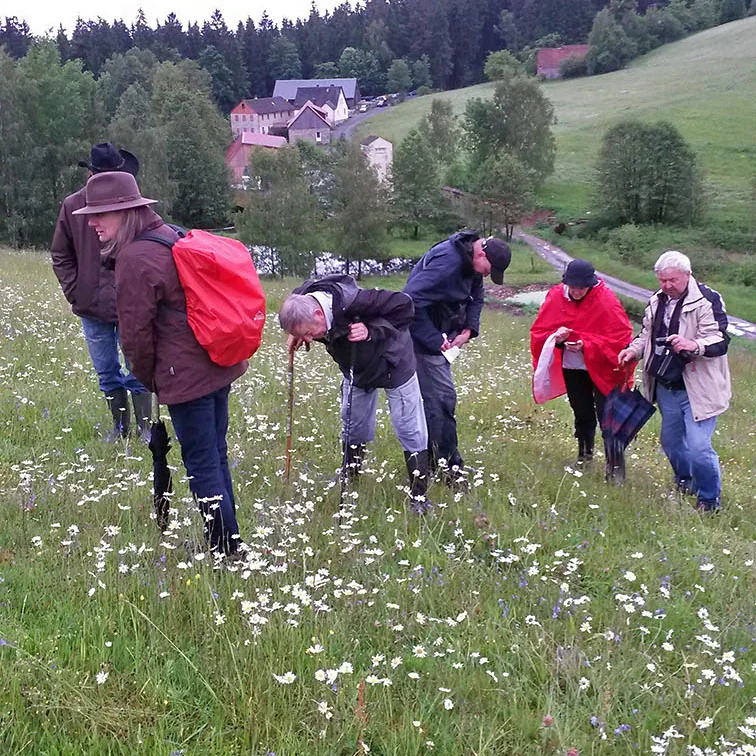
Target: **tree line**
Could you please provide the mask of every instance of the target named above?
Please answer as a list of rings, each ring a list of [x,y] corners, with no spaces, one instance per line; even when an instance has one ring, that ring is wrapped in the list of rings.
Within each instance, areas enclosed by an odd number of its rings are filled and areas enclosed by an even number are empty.
[[[655,45],[678,38],[685,33],[743,16],[752,0],[670,0],[664,3],[645,0],[412,0],[371,0],[353,7],[348,1],[323,15],[313,6],[307,19],[284,20],[279,27],[265,13],[257,23],[250,18],[231,30],[218,10],[205,23],[183,25],[174,12],[153,27],[148,24],[142,11],[130,25],[121,20],[78,20],[70,36],[61,28],[54,39],[62,61],[82,60],[83,69],[98,79],[109,59],[134,47],[153,53],[158,61],[194,60],[211,75],[211,92],[222,112],[228,112],[241,98],[270,96],[276,79],[301,78],[358,77],[363,93],[373,95],[394,89],[398,80],[408,88],[424,86],[440,89],[459,88],[483,81],[485,60],[490,52],[508,48],[532,66],[537,47],[585,42],[588,37],[597,49],[590,67],[598,73],[618,66]],[[34,41],[26,22],[13,17],[0,24],[0,43],[15,60],[24,57]]]
[[[133,151],[142,163],[138,179],[144,194],[160,200],[161,213],[187,226],[214,227],[228,222],[230,202],[230,184],[224,156],[229,140],[229,123],[220,115],[212,98],[210,75],[194,61],[159,62],[153,53],[134,48],[105,62],[99,80],[83,68],[80,60],[63,61],[53,40],[35,43],[23,58],[15,60],[0,49],[0,241],[16,246],[46,246],[51,239],[60,203],[67,194],[81,187],[87,177],[78,162],[89,157],[91,145],[107,140]]]

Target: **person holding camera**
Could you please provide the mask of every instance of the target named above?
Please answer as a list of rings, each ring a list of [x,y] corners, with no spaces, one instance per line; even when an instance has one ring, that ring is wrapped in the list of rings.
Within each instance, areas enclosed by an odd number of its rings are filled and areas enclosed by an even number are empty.
[[[619,364],[626,365],[643,358],[643,392],[648,400],[657,402],[662,417],[661,444],[674,472],[676,486],[680,492],[695,494],[700,511],[715,511],[720,507],[721,477],[719,458],[711,443],[718,416],[728,408],[731,395],[731,385],[727,354],[729,342],[728,321],[723,300],[719,293],[700,283],[693,276],[689,257],[677,251],[667,251],[660,256],[654,267],[661,288],[650,299],[645,310],[641,334],[617,355]]]
[[[628,379],[617,370],[616,354],[633,336],[629,319],[617,297],[596,274],[593,266],[588,260],[574,259],[567,265],[561,282],[550,290],[531,328],[531,350],[535,372],[533,389],[536,402],[541,403],[566,393],[574,415],[574,433],[578,443],[578,463],[589,463],[593,457],[596,429],[603,419],[605,397],[615,385]],[[625,478],[624,451],[603,433],[607,478],[621,483]]]

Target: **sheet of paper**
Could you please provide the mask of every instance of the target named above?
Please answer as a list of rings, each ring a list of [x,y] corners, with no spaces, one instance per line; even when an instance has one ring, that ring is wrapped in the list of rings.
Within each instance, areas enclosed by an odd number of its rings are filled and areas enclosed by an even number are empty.
[[[443,355],[450,364],[458,357],[461,351],[460,347],[454,346],[442,352]]]

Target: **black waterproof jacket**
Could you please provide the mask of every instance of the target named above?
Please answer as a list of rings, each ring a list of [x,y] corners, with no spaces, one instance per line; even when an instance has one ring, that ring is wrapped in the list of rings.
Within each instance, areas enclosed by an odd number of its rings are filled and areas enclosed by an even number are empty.
[[[415,305],[415,317],[410,330],[415,346],[421,353],[440,354],[445,334],[450,341],[463,329],[468,328],[474,338],[479,334],[480,316],[484,302],[483,277],[473,269],[473,242],[480,237],[474,232],[465,230],[454,234],[446,240],[435,245],[418,261],[411,272],[403,291],[411,297]]]
[[[319,280],[307,281],[292,293],[301,294],[322,291],[332,295],[333,321],[330,329],[321,341],[347,378],[350,374],[350,368],[354,366],[354,385],[364,389],[381,388],[395,388],[407,382],[416,370],[416,362],[408,329],[413,320],[414,308],[411,298],[404,293],[378,289],[362,289],[350,275],[331,275]],[[348,341],[349,325],[359,321],[367,325],[369,340],[361,342]]]

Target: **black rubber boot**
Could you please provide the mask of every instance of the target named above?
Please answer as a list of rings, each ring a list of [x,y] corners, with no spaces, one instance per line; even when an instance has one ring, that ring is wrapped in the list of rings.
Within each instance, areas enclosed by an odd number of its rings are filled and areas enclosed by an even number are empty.
[[[115,435],[124,438],[127,436],[130,428],[130,414],[128,400],[128,393],[126,389],[121,388],[106,394],[106,398],[113,420],[113,429]]]
[[[139,434],[143,439],[148,440],[152,422],[152,404],[153,394],[149,392],[143,393],[133,393],[131,394],[135,420],[138,428]]]
[[[345,462],[348,482],[353,482],[358,479],[361,470],[366,448],[365,444],[350,444],[346,451],[346,455]]]
[[[429,479],[429,456],[427,450],[417,452],[404,452],[405,459],[409,478],[409,483],[412,509],[417,514],[424,514],[431,508],[431,504],[426,497]]]
[[[578,437],[578,446],[579,448],[577,462],[587,463],[593,461],[594,442],[594,438]]]

